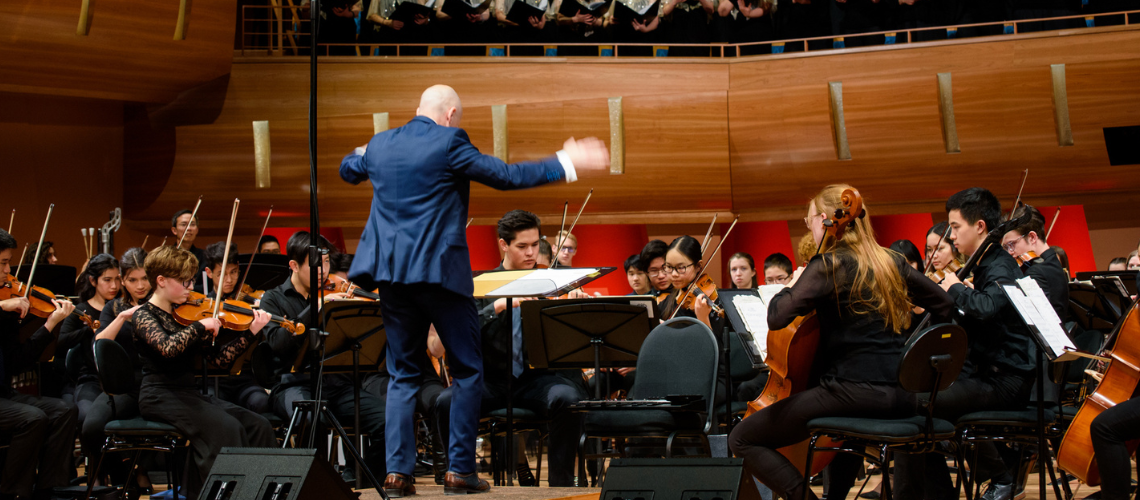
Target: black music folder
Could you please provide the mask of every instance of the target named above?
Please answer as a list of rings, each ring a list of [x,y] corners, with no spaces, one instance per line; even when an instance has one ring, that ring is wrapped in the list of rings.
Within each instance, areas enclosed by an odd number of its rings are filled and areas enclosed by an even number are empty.
[[[545,16],[546,10],[549,4],[549,0],[538,0],[533,3],[523,0],[515,0],[507,13],[507,19],[521,26],[531,27],[529,19],[535,17],[540,19]]]
[[[405,25],[414,23],[416,14],[421,15],[430,20],[434,17],[434,9],[430,6],[420,4],[413,0],[410,0],[398,3],[390,18],[396,20],[403,22]]]
[[[659,11],[658,6],[658,1],[654,1],[646,5],[641,6],[635,9],[618,0],[614,0],[618,3],[615,7],[614,18],[621,22],[627,23],[632,21],[636,21],[641,24],[647,24],[657,17]]]
[[[441,11],[449,16],[453,18],[463,18],[469,14],[481,15],[490,6],[490,0],[480,2],[473,0],[442,0]]]
[[[600,17],[604,15],[612,0],[597,1],[586,4],[576,0],[563,0],[559,9],[559,13],[566,17],[573,17],[579,13],[586,14],[596,17]]]

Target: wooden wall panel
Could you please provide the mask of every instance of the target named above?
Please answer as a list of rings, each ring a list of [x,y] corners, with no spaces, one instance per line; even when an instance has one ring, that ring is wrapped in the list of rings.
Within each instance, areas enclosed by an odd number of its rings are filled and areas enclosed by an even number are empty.
[[[185,40],[173,41],[179,6],[179,1],[96,0],[90,2],[90,28],[87,36],[75,35],[80,13],[81,0],[6,0],[0,3],[0,30],[4,41],[0,45],[0,90],[4,91],[88,97],[128,101],[167,102],[183,91],[228,73],[232,60],[236,10],[233,0],[195,0],[190,3]]]

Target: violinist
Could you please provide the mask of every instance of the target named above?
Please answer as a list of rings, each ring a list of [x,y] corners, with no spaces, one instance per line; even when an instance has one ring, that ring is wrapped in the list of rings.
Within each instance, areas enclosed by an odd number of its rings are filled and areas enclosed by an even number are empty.
[[[57,264],[58,260],[53,242],[45,240],[40,251],[39,260],[40,263],[52,265]],[[25,258],[24,264],[29,265],[33,264],[36,256],[33,254],[27,254]]]
[[[63,398],[75,403],[79,412],[79,423],[82,424],[93,402],[101,392],[98,376],[95,366],[92,344],[95,334],[92,328],[77,315],[71,315],[61,325],[56,347],[55,364],[61,367],[65,362],[68,350],[78,347],[83,361],[76,380],[65,383],[62,390]],[[93,257],[79,278],[77,290],[78,298],[75,308],[93,318],[100,317],[105,304],[118,296],[121,285],[119,263],[111,254],[100,254]]]
[[[185,485],[187,499],[197,497],[216,457],[223,447],[272,447],[277,445],[271,424],[260,415],[212,396],[203,395],[195,383],[195,357],[201,354],[203,361],[219,366],[226,366],[248,347],[269,321],[269,315],[257,310],[249,330],[228,343],[211,345],[221,327],[221,320],[211,317],[183,326],[176,320],[174,310],[176,306],[185,302],[189,296],[198,264],[197,259],[187,250],[173,246],[162,246],[148,254],[143,264],[154,294],[133,315],[135,341],[142,357],[143,374],[138,401],[140,415],[145,418],[169,423],[188,439],[193,466],[188,466]]]
[[[506,299],[480,299],[476,301],[481,323],[483,364],[482,399],[484,408],[506,407],[506,398],[512,398],[516,408],[526,408],[550,420],[549,486],[573,486],[576,454],[580,430],[579,416],[569,411],[568,406],[585,398],[581,388],[569,379],[548,370],[533,369],[528,364],[520,311],[520,300],[514,300],[512,311],[506,311]],[[511,210],[498,221],[498,246],[504,257],[497,270],[531,269],[535,266],[540,238],[540,220],[535,214],[521,210]],[[442,392],[437,403],[437,419],[443,423],[450,414],[455,394],[455,385]],[[524,454],[518,454],[519,462],[514,466],[520,485],[537,485]],[[506,392],[506,379],[508,375],[514,377],[511,395]],[[444,441],[449,440],[447,426],[440,426]],[[511,330],[503,318],[507,313],[512,314]],[[508,342],[514,347],[508,351]]]
[[[932,260],[929,276],[936,282],[940,282],[947,273],[955,273],[963,263],[961,254],[954,245],[952,239],[943,237],[949,224],[945,222],[940,222],[929,229],[926,235],[925,255],[924,266]]]
[[[539,253],[535,264],[540,268],[544,267],[549,268],[553,262],[553,251],[550,243],[545,237],[540,239],[539,244]]]
[[[662,312],[661,318],[669,318],[677,307],[677,297],[679,292],[687,288],[696,279],[698,270],[703,264],[701,245],[695,238],[686,235],[676,238],[668,247],[663,271],[669,275],[674,292],[658,305]],[[693,317],[708,325],[715,334],[723,330],[725,318],[713,311],[713,303],[701,293],[694,300],[692,309],[681,309],[675,316]]]
[[[805,267],[808,261],[816,254],[818,246],[814,241],[814,237],[812,233],[808,232],[803,235],[799,241],[796,248],[796,255],[797,259],[800,264],[800,268]]]
[[[973,271],[973,287],[965,286],[955,273],[947,273],[940,286],[950,294],[961,313],[959,323],[967,332],[970,344],[968,363],[974,369],[971,373],[964,372],[950,388],[939,393],[934,417],[953,421],[964,414],[979,411],[1021,410],[1028,406],[1035,367],[1036,347],[1028,329],[998,284],[998,280],[1014,280],[1023,277],[1017,262],[996,243],[987,244],[987,235],[998,223],[1001,213],[1000,202],[991,192],[983,188],[971,188],[958,192],[949,198],[946,205],[951,232],[949,237],[958,251],[965,255],[981,252]],[[958,494],[951,481],[944,455],[910,455],[896,454],[896,493],[899,498],[957,499]],[[1007,498],[1012,494],[1014,478],[990,442],[979,445],[979,461],[975,466],[981,475],[989,474],[992,482],[985,495],[995,498]]]
[[[289,367],[282,363],[275,367],[275,384],[271,391],[270,404],[273,412],[282,419],[290,420],[296,401],[313,399],[310,369],[317,360],[316,340],[307,335],[297,335],[282,326],[271,324],[267,328],[265,339],[278,360],[296,360],[301,350],[305,351],[301,365],[291,374]],[[265,291],[260,306],[266,312],[295,321],[308,322],[310,315],[309,293],[320,293],[320,286],[311,286],[309,254],[310,232],[300,231],[291,236],[286,244],[286,253],[289,257],[290,279],[275,288]],[[365,465],[377,476],[385,470],[385,401],[366,391],[360,393],[361,432],[368,434],[367,443],[362,453]],[[328,401],[328,407],[340,422],[352,422],[354,417],[354,382],[348,374],[325,374],[321,380],[323,397]],[[322,255],[318,275],[322,284],[329,274],[331,242],[319,235],[316,244]],[[344,293],[329,293],[324,295],[325,301],[345,298]]]
[[[832,416],[888,418],[905,417],[914,413],[914,399],[897,385],[897,370],[905,340],[900,333],[910,325],[912,300],[939,317],[949,317],[954,307],[949,296],[895,253],[877,245],[869,217],[857,218],[838,241],[823,222],[842,205],[841,196],[850,186],[834,185],[826,187],[810,201],[805,222],[820,253],[796,271],[785,289],[772,298],[768,311],[769,330],[783,329],[796,318],[815,310],[820,323],[820,343],[813,366],[821,367],[817,385],[779,401],[743,420],[732,432],[728,441],[735,455],[744,458],[746,469],[783,498],[799,498],[808,486],[800,471],[776,449],[808,439],[806,423],[813,418]],[[844,498],[862,461],[856,457],[850,461],[840,454],[831,464],[829,497]]]
[[[0,499],[19,499],[50,498],[52,488],[68,486],[77,417],[77,411],[74,405],[57,398],[33,396],[17,392],[9,385],[13,375],[30,369],[54,338],[52,331],[73,311],[75,305],[65,300],[52,300],[56,308],[47,318],[46,322],[25,341],[21,342],[18,332],[19,321],[26,316],[31,306],[27,298],[17,296],[0,301],[0,355],[0,433],[10,436],[9,448],[0,473]],[[16,240],[4,229],[0,229],[0,283],[7,283]]]
[[[578,250],[578,241],[576,236],[568,231],[562,230],[558,234],[554,240],[555,244],[560,244],[560,248],[554,249],[557,255],[558,267],[563,268],[568,268],[573,267],[572,262]]]
[[[258,253],[269,254],[274,254],[281,255],[281,249],[279,241],[274,235],[263,235],[258,242]]]
[[[241,367],[240,374],[221,377],[217,382],[217,397],[259,414],[269,412],[269,397],[264,388],[259,385],[247,361],[246,366]],[[206,274],[213,281],[222,280],[222,292],[224,300],[237,299],[236,287],[240,277],[238,258],[239,253],[236,245],[230,245],[230,253],[226,262],[226,271],[221,270],[226,246],[226,242],[222,241],[207,246],[204,251]],[[212,288],[207,295],[210,299],[216,298],[217,288]],[[234,331],[222,328],[227,337],[240,334]]]
[[[337,252],[329,256],[329,272],[330,276],[337,276],[345,280],[348,280],[348,272],[351,267],[353,256],[350,254],[339,252]]]
[[[148,254],[142,248],[136,247],[126,250],[119,262],[121,286],[119,296],[105,305],[99,318],[102,326],[95,336],[95,340],[106,339],[113,340],[120,344],[128,354],[134,368],[136,384],[131,392],[114,396],[115,412],[114,417],[120,419],[138,417],[138,385],[142,378],[142,365],[137,345],[134,340],[133,314],[149,297],[151,288],[143,264]],[[106,436],[104,427],[112,418],[112,408],[109,402],[110,396],[101,392],[90,406],[82,422],[80,440],[85,454],[92,463],[98,463]],[[116,480],[109,483],[100,478],[90,478],[104,484],[120,484],[127,474],[127,461],[105,461],[102,470]],[[149,494],[153,489],[141,463],[136,479],[140,494]]]
[[[1028,212],[1029,218],[1027,223],[1015,227],[1005,234],[1001,239],[1002,248],[1019,262],[1025,275],[1033,278],[1048,297],[1053,308],[1063,323],[1067,323],[1069,296],[1068,277],[1054,251],[1044,239],[1044,227],[1045,219],[1037,209],[1029,205],[1022,205],[1014,211],[1010,218],[1017,219]]]
[[[204,262],[204,250],[194,245],[199,229],[199,222],[193,210],[185,209],[176,212],[172,218],[172,225],[171,230],[174,242],[176,246],[181,239],[180,248],[186,249],[192,253],[199,262],[199,269],[196,271],[196,275],[201,273]]]
[[[736,252],[729,260],[729,267],[731,280],[733,289],[738,289],[755,288],[757,285],[757,275],[755,267],[754,260],[750,254],[743,252]]]
[[[898,253],[904,257],[908,264],[917,270],[922,270],[923,261],[918,249],[911,240],[901,239],[892,243],[888,248]]]
[[[651,285],[650,294],[657,296],[663,293],[671,292],[672,286],[669,274],[664,271],[665,257],[668,250],[668,246],[664,241],[655,239],[647,243],[643,248],[640,254],[639,259],[641,269],[646,273]]]

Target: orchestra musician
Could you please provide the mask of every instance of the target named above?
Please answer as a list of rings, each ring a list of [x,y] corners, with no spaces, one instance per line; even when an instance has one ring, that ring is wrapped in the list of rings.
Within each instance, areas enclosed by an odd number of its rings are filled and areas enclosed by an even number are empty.
[[[754,260],[751,255],[745,252],[737,252],[730,257],[729,262],[729,267],[732,284],[731,288],[738,289],[755,288],[757,285],[757,275],[755,267]]]
[[[961,315],[957,319],[968,335],[970,347],[968,361],[972,371],[962,373],[953,385],[938,394],[935,417],[952,421],[965,414],[977,411],[1022,410],[1028,405],[1035,366],[1036,347],[1030,333],[997,281],[1019,279],[1022,274],[1016,261],[996,244],[987,249],[982,247],[987,235],[998,223],[1001,213],[1001,204],[989,190],[975,187],[961,191],[948,198],[946,205],[951,232],[949,238],[960,253],[966,255],[984,251],[973,270],[973,286],[964,285],[956,274],[947,272],[940,286],[949,293]],[[933,453],[922,456],[899,453],[896,457],[896,494],[901,498],[956,499],[959,495],[951,482],[944,455]],[[991,482],[986,495],[995,498],[1008,498],[1014,488],[1012,475],[1001,459],[992,443],[980,443],[976,471],[989,473]]]
[[[475,181],[497,189],[521,189],[561,180],[576,181],[579,172],[606,171],[610,160],[605,145],[595,138],[565,141],[563,150],[543,160],[510,164],[477,151],[460,125],[464,110],[457,93],[446,85],[435,85],[423,92],[415,118],[402,127],[382,132],[342,160],[339,175],[352,185],[370,180],[374,194],[371,211],[349,274],[351,279],[367,289],[378,288],[388,337],[387,364],[391,380],[388,391],[386,436],[388,471],[384,487],[389,496],[414,494],[413,475],[416,457],[413,421],[415,397],[423,382],[418,357],[425,350],[429,325],[434,324],[449,357],[453,408],[449,415],[449,469],[444,480],[445,493],[459,494],[490,491],[489,485],[475,474],[475,443],[482,387],[482,366],[478,312],[472,299],[473,285],[464,229],[467,220],[470,183]]]
[[[787,256],[782,253],[777,252],[772,254],[765,258],[763,265],[763,269],[765,284],[769,285],[774,284],[786,284],[793,274],[794,270],[793,263]]]
[[[259,414],[270,412],[269,397],[264,388],[260,386],[246,362],[246,366],[242,367],[239,374],[232,374],[220,377],[217,381],[217,397]],[[238,294],[237,286],[240,278],[238,259],[239,252],[236,244],[230,244],[225,272],[221,269],[227,242],[221,241],[209,245],[204,249],[205,269],[210,281],[222,280],[222,296],[224,300],[236,299]],[[214,299],[218,290],[214,288],[207,293],[208,298]],[[238,334],[224,328],[221,330],[234,334]]]
[[[647,273],[640,268],[640,260],[639,255],[635,254],[630,256],[624,261],[623,266],[626,272],[628,284],[632,290],[631,295],[650,295],[652,286],[648,278]]]
[[[646,274],[651,284],[650,293],[655,296],[671,291],[672,286],[669,274],[664,271],[665,257],[668,249],[668,245],[664,241],[655,239],[648,242],[643,248],[639,256],[639,261],[641,268]]]
[[[29,314],[30,303],[27,298],[17,296],[0,301],[0,405],[0,432],[10,437],[7,457],[0,472],[0,497],[4,500],[47,499],[51,497],[51,488],[68,486],[78,409],[74,405],[57,398],[30,395],[16,392],[11,385],[12,375],[29,370],[55,337],[52,332],[76,307],[68,300],[52,300],[56,309],[47,317],[46,322],[25,341],[21,342],[18,330],[19,322]],[[0,228],[0,283],[7,283],[17,242],[6,230]]]
[[[930,267],[930,276],[934,279],[938,273],[956,272],[964,262],[961,254],[949,237],[943,238],[948,226],[948,222],[939,222],[930,228],[926,235],[924,268],[932,259],[933,263]],[[940,281],[940,278],[934,281]]]
[[[1037,209],[1027,204],[1017,208],[1010,217],[1017,220],[1027,212],[1030,216],[1028,222],[1014,227],[1003,236],[1001,242],[1003,249],[1020,262],[1025,275],[1032,277],[1046,294],[1054,310],[1063,323],[1067,322],[1069,306],[1069,297],[1068,276],[1054,250],[1046,242],[1044,234],[1045,219]]]
[[[147,255],[143,265],[153,290],[152,297],[133,314],[134,334],[142,358],[143,376],[138,399],[139,412],[143,418],[169,423],[190,441],[190,460],[187,464],[185,488],[187,498],[197,498],[215,459],[222,447],[273,447],[277,445],[272,427],[265,417],[212,396],[203,395],[195,383],[195,355],[202,355],[203,361],[225,367],[245,350],[270,319],[268,314],[255,310],[251,328],[227,344],[211,345],[222,324],[217,318],[209,317],[184,326],[175,319],[175,308],[187,300],[199,263],[190,251],[173,246],[162,246]]]
[[[786,288],[771,299],[768,311],[768,328],[773,331],[786,327],[797,317],[815,311],[819,318],[820,344],[814,364],[823,370],[817,385],[781,400],[743,420],[729,435],[729,444],[735,455],[744,458],[745,469],[783,498],[798,499],[808,487],[803,474],[776,449],[809,439],[805,423],[814,418],[832,416],[889,418],[909,416],[914,413],[914,398],[897,385],[897,369],[905,339],[900,333],[910,325],[912,304],[908,296],[938,317],[949,317],[954,306],[949,296],[897,254],[877,245],[869,217],[857,218],[839,241],[825,231],[824,220],[841,205],[841,195],[849,186],[827,186],[809,202],[805,223],[821,252],[796,271]],[[844,497],[861,462],[857,458],[840,472],[838,458],[832,463],[830,496]]]

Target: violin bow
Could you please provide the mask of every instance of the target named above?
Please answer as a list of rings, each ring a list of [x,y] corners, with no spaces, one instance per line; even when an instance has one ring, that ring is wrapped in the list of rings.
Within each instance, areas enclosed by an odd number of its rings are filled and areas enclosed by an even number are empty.
[[[587,195],[582,205],[576,215],[570,227],[565,234],[567,235],[571,234],[590,199],[594,188],[591,188]],[[556,257],[561,250],[561,244],[565,242],[565,237],[563,234],[560,238],[558,249],[556,252],[552,251],[555,256]],[[554,258],[551,267],[553,268],[557,262],[557,258]]]
[[[1020,203],[1020,199],[1027,179],[1028,173],[1028,169],[1024,169],[1022,181],[1016,198],[1010,213],[1011,220],[1014,216],[1014,213],[1018,207]]]
[[[16,213],[16,209],[14,207],[11,212],[9,225],[8,228],[8,232],[10,235],[14,226],[14,218]]]
[[[709,243],[709,239],[718,218],[718,214],[715,212],[712,221],[701,244],[701,249],[702,255],[707,249]]]
[[[469,219],[466,224],[465,229],[469,227],[472,223],[474,219],[475,218],[469,218]]]
[[[34,276],[42,248],[46,233],[54,207],[54,203],[51,203],[49,208],[43,227],[30,270],[29,277],[26,283],[26,285],[24,297],[28,297],[32,289]]]
[[[177,246],[180,247],[182,243],[189,228],[190,224],[193,224],[196,220],[196,214],[199,208],[202,201],[202,195],[200,195],[198,199],[194,209],[191,214],[191,218],[188,222],[186,227],[183,231]],[[231,235],[232,233],[232,224],[231,226]],[[236,214],[236,208],[235,210],[235,216]]]
[[[940,239],[932,252],[928,257],[926,266],[923,272],[924,275],[930,272],[933,266],[933,254],[937,252],[943,242],[950,232],[951,228],[948,223],[946,229],[941,236]]]
[[[149,235],[146,235],[145,234],[143,243],[140,246],[141,249],[142,247],[145,251],[145,247],[147,242],[149,238]]]
[[[240,293],[240,292],[244,286],[255,257],[258,252],[256,250],[251,256],[246,269],[240,282],[234,290]],[[259,245],[261,240],[264,235],[274,207],[271,205],[266,217],[264,224],[258,239]]]
[[[673,319],[680,308],[679,306],[689,294],[690,296],[693,290],[696,286],[696,278],[701,276],[711,261],[716,255],[738,221],[740,216],[737,215],[712,253],[703,263],[696,273],[693,281],[684,289],[683,293],[679,294],[677,300],[677,305],[668,319]]]
[[[223,259],[219,274],[216,278],[217,282],[217,291],[215,297],[212,317],[217,318],[222,304],[225,300],[223,296],[223,289],[225,278],[226,269],[228,264],[228,257],[232,242],[233,231],[236,221],[236,216],[240,203],[240,199],[235,198],[234,204],[231,216],[231,220],[228,231],[226,243],[223,254]],[[212,340],[212,345],[216,344],[216,334]],[[192,215],[191,222],[194,220]]]
[[[556,240],[556,246],[552,247],[552,260],[550,268],[556,267],[558,263],[557,257],[560,251],[563,235],[563,230],[565,229],[565,225],[568,209],[568,201],[566,201],[564,205],[564,210],[557,239]]]
[[[168,238],[169,237],[165,236],[164,237],[162,241],[158,247],[156,247],[156,249],[162,246],[165,246],[165,244]]]
[[[27,241],[23,250],[21,256],[20,260],[17,265],[16,277],[18,278],[22,264],[25,260],[26,254],[29,244]]]
[[[1057,207],[1053,218],[1047,231],[1045,236],[1045,240],[1048,241],[1050,235],[1056,223],[1061,212],[1061,208]]]

